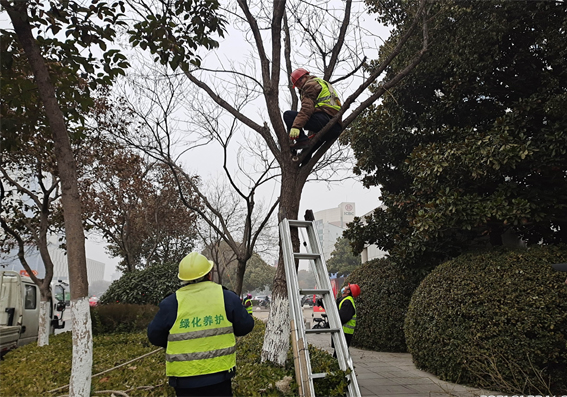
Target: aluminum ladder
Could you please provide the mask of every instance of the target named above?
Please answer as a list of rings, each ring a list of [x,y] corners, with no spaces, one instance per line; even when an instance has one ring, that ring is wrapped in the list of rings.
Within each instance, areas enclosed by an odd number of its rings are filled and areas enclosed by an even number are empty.
[[[299,388],[299,397],[315,397],[314,384],[312,380],[325,377],[327,373],[312,373],[306,334],[311,333],[329,333],[333,341],[340,369],[344,371],[351,370],[347,377],[349,384],[347,390],[347,397],[357,397],[361,395],[353,364],[342,328],[338,310],[334,298],[331,285],[319,240],[313,226],[313,222],[283,219],[279,226],[287,284],[291,322],[292,344],[296,377]],[[328,318],[330,328],[324,329],[306,329],[303,317],[300,294],[315,294],[322,295],[322,299]],[[297,272],[295,264],[296,260],[312,260],[314,265],[316,282],[320,289],[300,289]],[[291,237],[291,227],[306,229],[310,252],[306,253],[298,252],[293,252]]]

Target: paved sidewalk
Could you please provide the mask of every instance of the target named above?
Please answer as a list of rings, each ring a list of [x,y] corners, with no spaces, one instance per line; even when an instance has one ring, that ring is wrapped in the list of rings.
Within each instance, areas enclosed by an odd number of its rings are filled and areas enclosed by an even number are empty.
[[[484,395],[497,395],[502,394],[473,388],[443,381],[431,374],[420,370],[416,368],[409,353],[387,353],[370,351],[350,347],[350,352],[355,366],[355,370],[362,396],[397,397],[472,397]],[[330,336],[326,334],[308,334],[307,338],[309,343],[332,354],[333,350],[330,345]],[[255,310],[253,315],[266,321],[268,313],[264,311]],[[304,312],[305,319],[309,322],[313,312],[307,308]]]
[[[445,397],[449,396],[462,397],[471,397],[483,395],[494,395],[501,394],[476,389],[443,381],[431,374],[420,370],[416,368],[409,353],[387,353],[364,350],[350,347],[350,351],[362,396],[399,397]],[[334,349],[330,348],[330,336],[326,335],[309,334],[308,343],[332,353]]]

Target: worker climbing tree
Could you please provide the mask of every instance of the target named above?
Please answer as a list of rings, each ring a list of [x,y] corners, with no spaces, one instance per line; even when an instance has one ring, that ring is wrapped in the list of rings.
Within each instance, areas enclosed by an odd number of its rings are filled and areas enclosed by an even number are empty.
[[[298,160],[297,149],[307,149],[307,153],[302,162],[307,163],[311,158],[312,154],[327,140],[335,141],[342,131],[342,123],[340,119],[334,122],[330,130],[317,143],[312,143],[311,139],[328,124],[331,119],[338,114],[341,108],[341,103],[338,94],[329,82],[311,75],[306,69],[298,68],[291,73],[291,82],[294,88],[298,88],[300,93],[301,107],[299,111],[291,110],[284,112],[283,118],[288,130],[290,138],[290,146],[293,150],[294,161]],[[304,130],[309,131],[307,135]]]

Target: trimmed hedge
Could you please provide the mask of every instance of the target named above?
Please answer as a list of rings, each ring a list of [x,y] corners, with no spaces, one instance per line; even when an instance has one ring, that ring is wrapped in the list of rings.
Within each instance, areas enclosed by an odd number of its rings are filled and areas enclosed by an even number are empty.
[[[405,323],[406,342],[417,367],[433,373],[442,379],[511,394],[567,394],[567,288],[564,274],[553,271],[550,264],[567,261],[567,246],[537,246],[527,250],[517,251],[499,250],[474,254],[466,254],[439,266],[425,278],[413,295]]]
[[[157,305],[167,296],[174,292],[181,287],[181,283],[177,276],[178,272],[178,264],[165,264],[161,265],[153,265],[143,270],[126,273],[119,279],[113,282],[100,299],[100,304],[121,303],[137,304],[141,305],[146,304]]]
[[[349,275],[345,282],[358,284],[361,288],[361,295],[355,300],[357,315],[357,325],[352,342],[353,346],[377,351],[398,352],[407,352],[403,327],[406,313],[412,294],[424,277],[424,273],[413,269],[406,269],[394,264],[389,259],[383,258],[370,261],[365,263]]]
[[[92,329],[94,335],[103,334],[145,331],[159,309],[158,306],[152,305],[118,304],[110,304],[108,305],[99,305],[91,308]]]

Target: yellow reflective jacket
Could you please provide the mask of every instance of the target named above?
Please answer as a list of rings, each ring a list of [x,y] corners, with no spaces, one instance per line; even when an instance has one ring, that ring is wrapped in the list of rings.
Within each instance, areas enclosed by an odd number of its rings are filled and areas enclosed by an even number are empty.
[[[336,91],[331,84],[320,78],[313,79],[318,82],[322,87],[321,91],[318,96],[315,104],[315,108],[326,106],[326,107],[330,107],[336,110],[340,110],[341,106],[340,100]]]
[[[346,334],[353,334],[356,326],[356,309],[353,297],[351,296],[346,296],[339,304],[339,311],[344,301],[349,300],[352,304],[353,308],[355,309],[355,313],[353,317],[346,323],[343,326],[343,332]]]
[[[227,321],[222,286],[212,282],[207,281],[185,286],[176,291],[178,306],[177,318],[169,333],[166,351],[166,375],[172,377],[185,377],[210,374],[229,370],[236,366],[236,342],[231,321]]]
[[[248,313],[251,315],[253,314],[253,304],[251,299],[247,298],[243,301],[243,303]],[[246,306],[246,304],[249,300],[250,304],[250,306]]]

